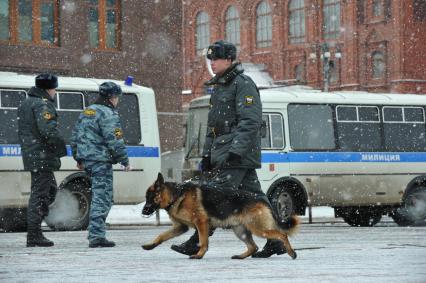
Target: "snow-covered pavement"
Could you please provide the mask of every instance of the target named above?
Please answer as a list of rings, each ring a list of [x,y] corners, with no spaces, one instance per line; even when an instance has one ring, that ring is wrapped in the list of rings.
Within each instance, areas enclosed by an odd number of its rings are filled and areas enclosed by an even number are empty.
[[[109,238],[116,241],[117,247],[108,249],[91,249],[87,247],[86,232],[46,232],[47,237],[55,241],[55,246],[50,248],[25,248],[25,233],[0,233],[0,282],[208,282],[375,282],[416,282],[421,283],[426,281],[426,227],[399,227],[391,222],[385,221],[376,227],[366,228],[353,228],[342,222],[307,224],[302,224],[299,233],[289,240],[298,253],[298,259],[292,260],[288,255],[276,256],[266,259],[230,260],[231,256],[241,252],[246,248],[231,232],[218,229],[211,238],[209,251],[202,260],[190,260],[185,256],[170,250],[170,244],[183,242],[189,237],[191,232],[163,244],[151,251],[143,250],[140,245],[149,241],[159,233],[168,229],[168,225],[156,226],[148,225],[127,227],[115,226],[109,229],[108,234]],[[263,246],[264,240],[256,238],[258,245]]]

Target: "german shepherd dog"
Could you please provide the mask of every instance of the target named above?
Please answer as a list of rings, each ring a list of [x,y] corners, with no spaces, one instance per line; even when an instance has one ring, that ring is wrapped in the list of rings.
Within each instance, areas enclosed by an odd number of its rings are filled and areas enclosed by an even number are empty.
[[[293,260],[297,258],[296,252],[292,249],[287,236],[295,232],[300,220],[295,216],[291,216],[286,222],[279,222],[272,210],[268,201],[264,195],[258,196],[254,193],[245,191],[202,186],[189,182],[179,185],[169,182],[165,182],[160,172],[156,181],[148,189],[146,193],[146,202],[142,212],[143,215],[151,215],[158,209],[166,209],[173,224],[171,229],[158,235],[151,243],[142,245],[143,249],[150,250],[161,244],[161,243],[185,233],[190,226],[198,230],[200,247],[198,253],[190,256],[191,259],[201,259],[208,250],[209,229],[218,227],[232,228],[237,237],[247,245],[247,251],[239,255],[234,255],[231,259],[243,259],[250,256],[258,250],[257,244],[253,241],[252,234],[267,239],[276,239],[282,241],[288,253]]]

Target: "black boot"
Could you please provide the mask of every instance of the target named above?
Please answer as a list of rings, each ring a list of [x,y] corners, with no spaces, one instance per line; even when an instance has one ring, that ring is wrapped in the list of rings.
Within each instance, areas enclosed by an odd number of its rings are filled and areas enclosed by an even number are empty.
[[[172,244],[171,249],[182,254],[188,255],[192,255],[197,253],[199,250],[199,239],[197,231],[195,231],[195,233],[185,242],[179,245],[173,245]]]
[[[253,258],[267,258],[275,254],[280,255],[286,253],[286,250],[282,242],[277,240],[270,240],[268,239],[265,245],[261,251],[257,252],[252,255]]]
[[[42,232],[40,231],[36,231],[38,232],[28,232],[27,237],[27,242],[26,246],[29,247],[49,247],[54,245],[54,243],[43,236]]]
[[[102,247],[100,248],[107,247],[113,247],[115,246],[115,242],[107,240],[108,239],[102,238],[98,238],[89,242],[89,248],[95,248]]]

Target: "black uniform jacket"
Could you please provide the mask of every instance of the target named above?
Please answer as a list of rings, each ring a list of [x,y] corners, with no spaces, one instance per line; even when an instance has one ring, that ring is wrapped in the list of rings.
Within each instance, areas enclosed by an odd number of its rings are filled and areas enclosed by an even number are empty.
[[[243,74],[243,70],[240,63],[235,63],[227,70],[221,76],[217,76],[205,83],[206,92],[211,95],[210,104],[210,108],[208,116],[208,127],[206,135],[206,141],[203,150],[203,156],[210,156],[213,168],[224,168],[228,167],[241,168],[261,168],[261,140],[262,112],[262,106],[258,89],[251,78]],[[226,158],[230,151],[241,156],[241,163],[230,165],[226,163]]]
[[[28,97],[21,105],[18,109],[18,133],[20,141],[23,161],[25,170],[30,171],[36,170],[45,171],[53,171],[60,169],[60,157],[67,155],[65,142],[58,129],[57,114],[54,104],[54,99],[50,97],[46,90],[34,87],[28,91]]]

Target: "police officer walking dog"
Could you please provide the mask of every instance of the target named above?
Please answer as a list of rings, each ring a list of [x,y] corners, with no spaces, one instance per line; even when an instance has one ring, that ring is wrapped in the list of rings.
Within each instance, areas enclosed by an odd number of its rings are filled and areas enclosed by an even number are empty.
[[[28,206],[27,221],[27,247],[33,247],[38,246],[43,247],[54,246],[53,242],[45,238],[42,233],[41,226],[42,220],[48,215],[49,209],[49,205],[54,201],[57,190],[57,185],[53,171],[57,170],[61,167],[60,157],[65,156],[66,152],[65,142],[58,130],[57,115],[54,99],[58,85],[58,79],[55,75],[49,74],[40,74],[35,79],[35,86],[30,89],[28,93],[28,97],[18,109],[18,130],[24,166],[24,170],[31,172],[31,193]]]
[[[121,87],[112,82],[103,82],[99,88],[99,96],[96,102],[84,110],[80,115],[72,134],[71,146],[74,158],[79,169],[84,169],[91,179],[91,184],[92,196],[89,220],[89,229],[88,239],[90,248],[103,247],[114,247],[115,243],[106,239],[105,235],[106,233],[105,222],[112,205],[113,197],[113,173],[112,164],[120,163],[126,172],[130,170],[129,160],[127,154],[127,150],[124,143],[122,129],[118,113],[116,109],[119,99],[122,94]]]
[[[203,173],[213,170],[214,174],[207,182],[207,186],[218,187],[225,187],[246,190],[254,192],[260,196],[266,198],[266,196],[261,189],[255,169],[261,167],[261,141],[262,107],[259,92],[251,78],[243,74],[243,70],[240,63],[234,62],[236,58],[236,48],[233,44],[223,41],[219,41],[208,47],[207,58],[211,60],[211,67],[216,76],[205,83],[206,92],[211,95],[208,117],[208,129],[200,166]],[[198,236],[197,231],[189,240],[180,245],[172,245],[172,250],[188,255],[196,254],[198,250]],[[285,249],[281,242],[268,240],[263,250],[254,254],[253,257],[268,257],[274,254],[285,254]]]

